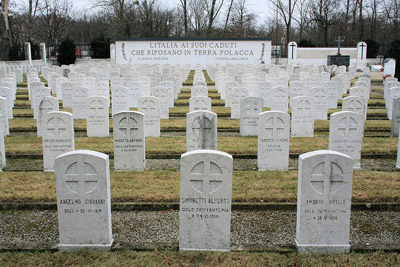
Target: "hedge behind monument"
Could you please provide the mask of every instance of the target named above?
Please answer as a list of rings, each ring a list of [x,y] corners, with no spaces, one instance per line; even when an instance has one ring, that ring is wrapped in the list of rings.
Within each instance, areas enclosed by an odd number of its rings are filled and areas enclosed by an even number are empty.
[[[58,50],[57,61],[60,65],[67,65],[74,64],[76,59],[75,51],[76,49],[74,42],[70,39],[68,38],[64,40],[63,40],[60,45]]]
[[[396,61],[396,68],[395,77],[399,78],[400,80],[400,40],[396,40],[392,42],[389,50],[386,56],[386,58],[391,57],[389,58],[394,58]]]

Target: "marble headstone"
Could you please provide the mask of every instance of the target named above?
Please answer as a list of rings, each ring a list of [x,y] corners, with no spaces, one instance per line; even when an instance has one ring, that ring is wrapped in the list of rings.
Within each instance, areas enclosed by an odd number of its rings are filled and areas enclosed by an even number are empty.
[[[44,171],[54,171],[54,162],[55,158],[65,153],[75,150],[74,133],[72,114],[67,112],[59,111],[55,111],[46,113],[42,117],[42,137],[43,149]]]
[[[340,111],[342,112],[337,112],[331,115],[330,119],[329,142],[329,150],[333,150],[348,155],[353,158],[354,164],[353,164],[355,169],[360,169],[361,159],[361,155],[362,141],[364,133],[364,117],[361,115],[353,112],[347,111]]]
[[[42,118],[44,114],[53,111],[59,111],[59,100],[56,98],[50,96],[47,96],[43,97],[39,104],[38,108],[37,123],[37,136],[42,136]]]
[[[267,111],[260,114],[258,136],[258,152],[257,159],[259,171],[274,170],[284,170],[288,169],[289,159],[289,142],[290,120],[289,114],[278,111]]]
[[[224,152],[212,150],[198,150],[185,153],[181,156],[180,172],[181,171],[180,193],[179,230],[179,250],[195,250],[226,251],[230,251],[230,234],[231,214],[232,192],[232,178],[233,160],[232,156]]]
[[[314,133],[314,122],[313,103],[313,99],[308,96],[299,96],[292,99],[292,111],[291,116],[292,114],[291,127],[291,137],[313,137]]]
[[[212,102],[210,97],[206,96],[198,96],[196,97],[191,97],[189,100],[189,112],[196,111],[200,110],[211,111],[211,104]]]
[[[346,155],[335,151],[325,150],[320,150],[307,153],[300,155],[299,160],[297,210],[296,243],[299,253],[348,253],[350,249],[349,239],[350,237],[350,216],[351,206],[353,163],[352,158]]]
[[[113,242],[112,236],[111,213],[110,178],[109,161],[109,156],[105,154],[93,151],[79,150],[60,155],[55,160],[57,199],[59,230],[60,242],[58,248],[62,251],[83,249],[104,250],[109,250]]]
[[[247,97],[241,98],[240,117],[240,136],[257,136],[258,134],[259,115],[263,110],[263,102],[262,98],[254,97]]]
[[[400,96],[399,98],[395,98],[393,101],[392,108],[392,119],[391,136],[394,137],[399,137],[400,118]]]
[[[217,114],[213,112],[207,111],[194,111],[187,114],[186,121],[186,135],[187,151],[191,151],[195,150],[204,149],[217,150]]]
[[[144,114],[144,118],[145,134],[146,137],[160,137],[160,120],[159,103],[159,99],[158,97],[148,96],[143,96],[145,97],[140,97],[138,100],[138,107],[139,105],[138,111]]]
[[[143,113],[134,111],[129,111],[125,112],[120,112],[113,115],[113,125],[114,147],[114,166],[115,170],[144,170],[145,166],[145,144],[144,121],[144,117]]]
[[[87,113],[87,137],[109,137],[109,99],[102,96],[94,96],[87,98],[86,108],[87,108],[86,115]]]

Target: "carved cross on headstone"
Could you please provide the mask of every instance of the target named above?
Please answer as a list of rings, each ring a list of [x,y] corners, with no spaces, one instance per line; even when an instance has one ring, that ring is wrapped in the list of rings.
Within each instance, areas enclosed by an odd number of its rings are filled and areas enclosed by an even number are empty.
[[[207,110],[208,108],[207,102],[204,100],[195,100],[193,104],[193,109],[196,110]]]
[[[119,123],[119,129],[121,133],[125,136],[129,138],[135,136],[139,130],[137,121],[132,117],[129,115],[127,115],[127,116],[121,119]]]
[[[268,134],[273,137],[277,137],[278,136],[284,131],[285,127],[284,122],[280,117],[276,116],[273,117],[267,120],[265,129]]]
[[[92,114],[99,114],[103,112],[104,108],[103,102],[102,102],[99,100],[94,100],[90,103],[89,108]]]
[[[67,129],[66,124],[64,120],[56,116],[55,116],[48,121],[46,127],[47,131],[52,135],[56,137],[61,137],[65,133]]]
[[[141,110],[143,110],[145,114],[145,115],[149,115],[153,116],[156,115],[156,110],[155,103],[153,101],[149,100],[145,100],[142,105],[141,108]]]
[[[79,197],[84,197],[84,195],[93,192],[97,184],[98,179],[98,175],[92,165],[80,159],[76,162],[71,164],[67,169],[65,175],[66,178],[65,181],[67,188],[72,192],[81,196]]]
[[[343,184],[343,171],[341,167],[337,163],[331,162],[327,160],[327,161],[319,163],[313,170],[311,174],[311,178],[310,180],[312,188],[317,192],[327,197],[331,194],[335,193]]]
[[[338,39],[334,41],[338,43],[338,51],[337,55],[340,56],[341,55],[340,50],[342,41],[343,42],[345,41],[341,39],[341,36],[338,36]]]
[[[54,106],[52,102],[47,100],[42,100],[39,106],[40,115],[41,114],[43,114],[48,112],[53,111],[55,110]]]
[[[190,173],[190,182],[192,187],[197,191],[201,193],[206,193],[207,195],[215,192],[219,189],[222,184],[222,171],[220,167],[215,163],[209,160],[204,160],[204,161],[197,163],[192,169]]]
[[[360,101],[356,100],[353,100],[349,102],[348,106],[348,110],[353,111],[353,112],[361,114],[361,111],[364,109],[362,103]]]
[[[292,48],[292,52],[291,55],[292,55],[291,59],[295,58],[294,57],[294,47],[295,47],[297,46],[293,43],[291,43],[290,47]]]
[[[212,128],[211,122],[207,117],[203,116],[199,116],[193,121],[192,125],[192,129],[194,133],[195,133],[193,137],[197,139],[200,143],[198,148],[205,148],[207,141],[212,141],[209,139],[211,139],[208,135]]]
[[[258,117],[258,116],[260,112],[257,105],[257,101],[247,101],[247,103],[245,105],[245,113],[250,117]]]
[[[305,99],[306,100],[302,99],[304,100],[300,100],[297,105],[297,110],[301,111],[302,114],[306,114],[311,111],[311,103],[310,101]]]
[[[361,55],[360,59],[363,59],[363,53],[364,47],[366,46],[363,41],[360,46],[361,46]]]
[[[338,128],[337,128],[339,132],[342,136],[347,138],[352,136],[353,135],[357,132],[357,123],[354,118],[352,118],[348,116],[341,119],[338,125]]]

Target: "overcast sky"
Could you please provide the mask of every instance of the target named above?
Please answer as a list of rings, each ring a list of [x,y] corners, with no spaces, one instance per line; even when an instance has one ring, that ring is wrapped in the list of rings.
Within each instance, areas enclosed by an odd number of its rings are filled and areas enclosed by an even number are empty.
[[[257,19],[258,23],[263,23],[265,18],[272,12],[270,12],[268,0],[247,0],[246,3],[248,10],[257,15]],[[78,10],[85,10],[85,8],[88,8],[92,6],[92,1],[94,0],[71,0],[73,4],[74,7],[78,8]],[[159,3],[168,7],[174,7],[178,5],[179,1],[180,0],[157,0],[158,2]]]

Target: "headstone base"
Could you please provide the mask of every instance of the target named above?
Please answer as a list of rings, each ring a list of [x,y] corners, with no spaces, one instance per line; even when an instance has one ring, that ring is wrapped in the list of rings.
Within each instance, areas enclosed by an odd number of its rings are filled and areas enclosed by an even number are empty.
[[[350,251],[350,245],[342,244],[344,245],[321,245],[303,244],[299,244],[297,240],[295,240],[298,251],[298,252],[303,254],[310,253],[349,253]]]
[[[106,251],[111,250],[111,247],[113,243],[113,240],[111,240],[111,243],[107,244],[59,244],[58,246],[58,250],[61,251],[73,251],[85,249],[91,250],[102,251]]]

